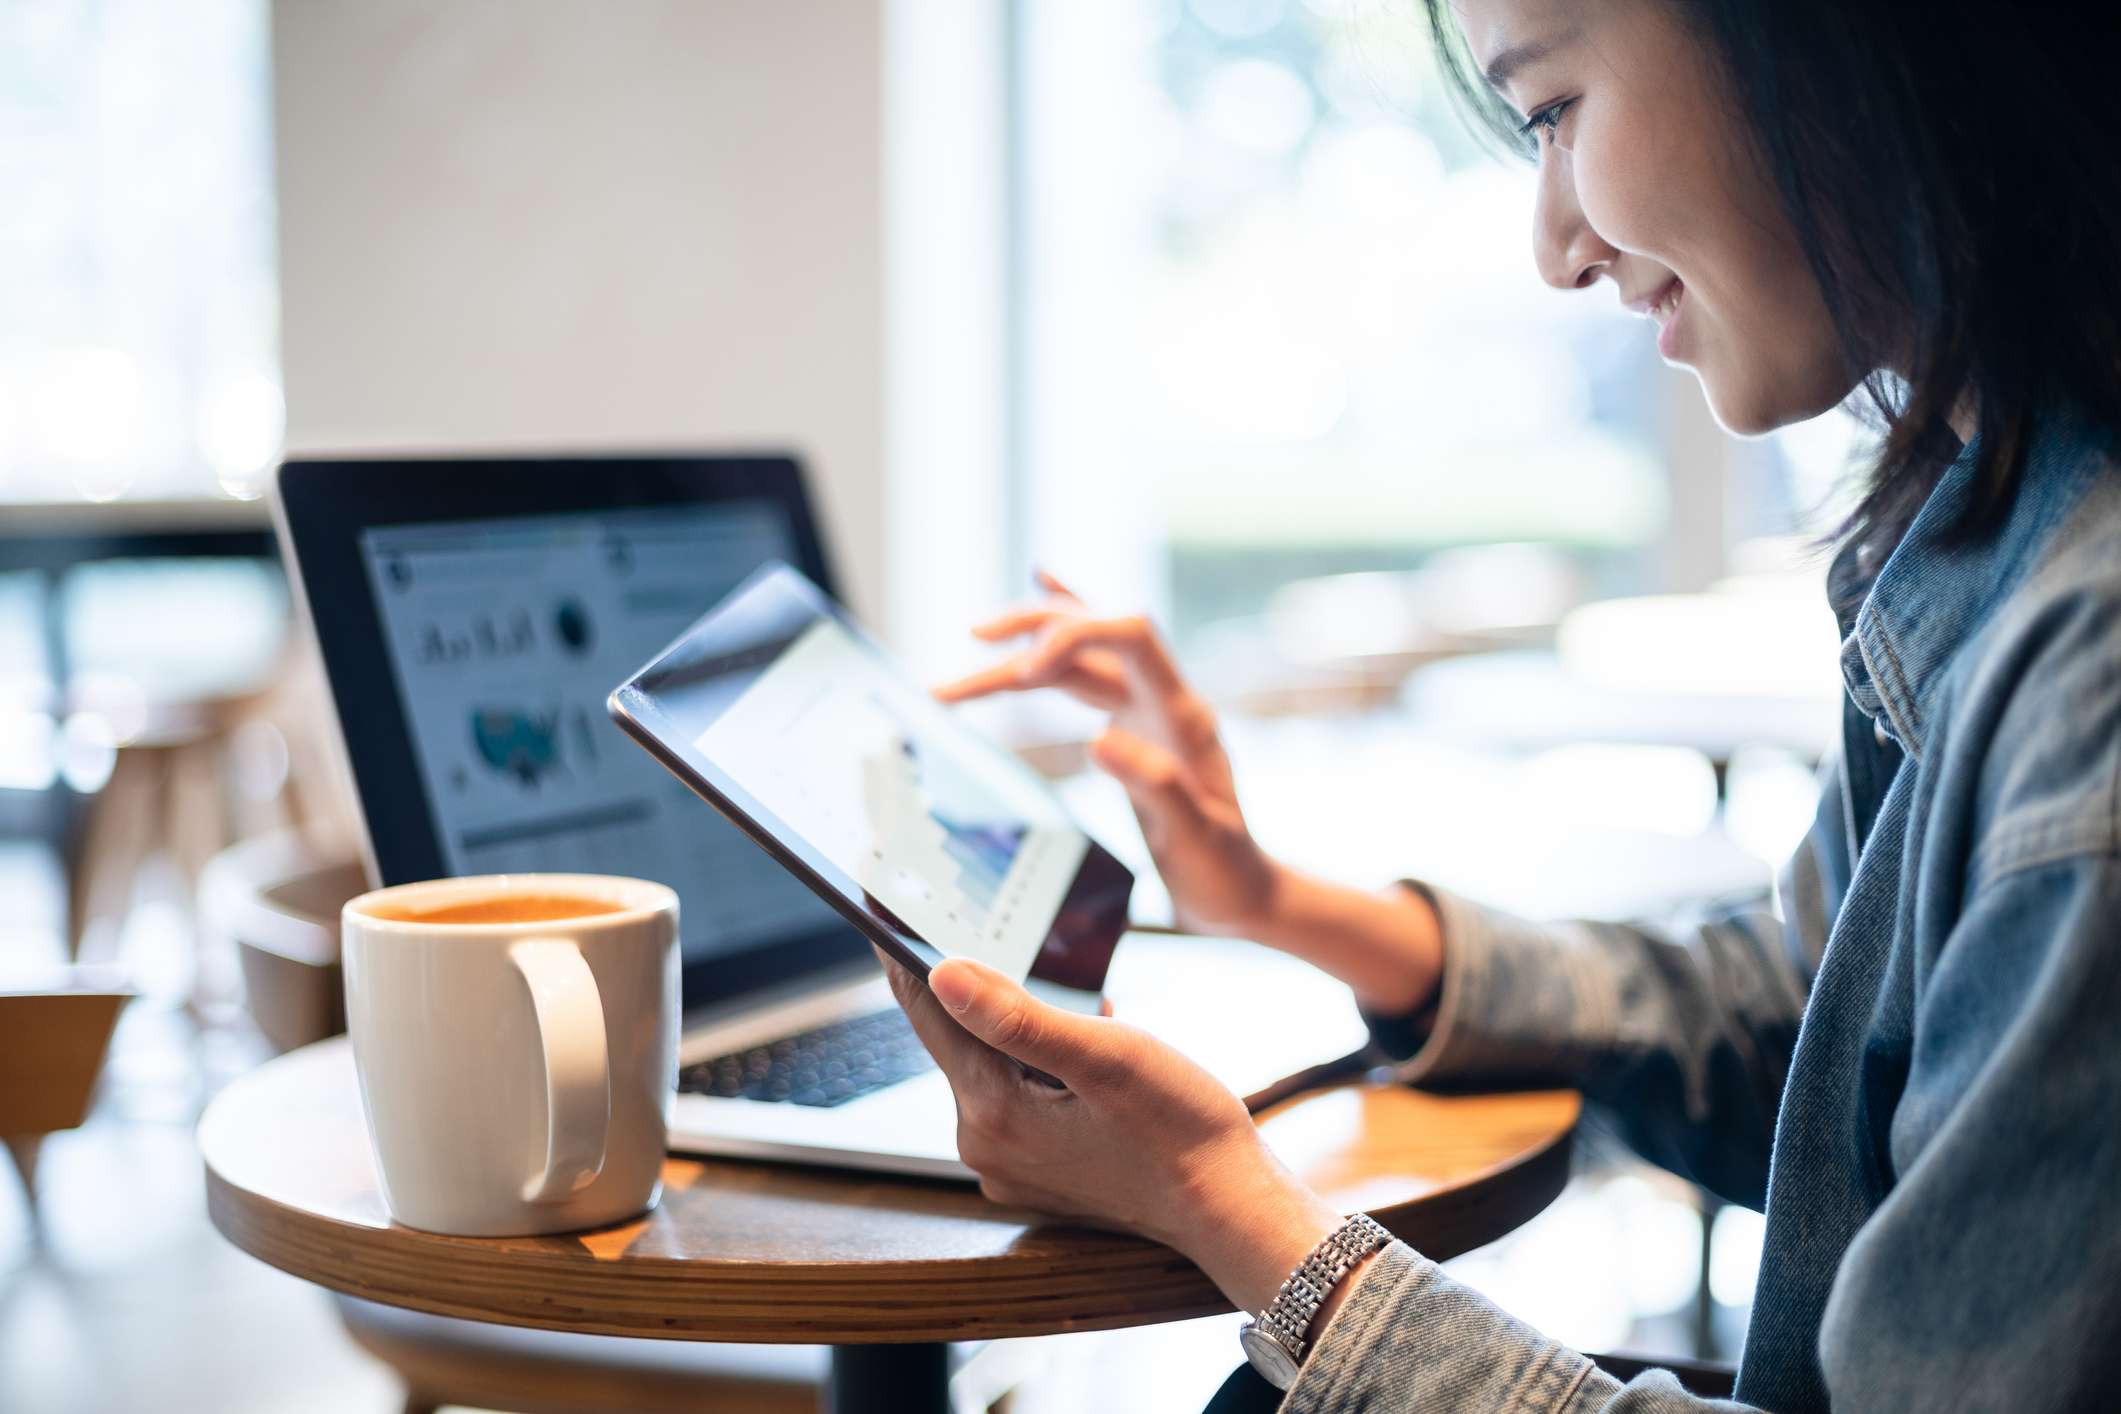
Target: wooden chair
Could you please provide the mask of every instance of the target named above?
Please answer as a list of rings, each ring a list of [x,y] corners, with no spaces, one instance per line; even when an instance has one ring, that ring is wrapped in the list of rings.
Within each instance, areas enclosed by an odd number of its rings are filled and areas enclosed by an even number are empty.
[[[419,1313],[334,1294],[333,1300],[352,1339],[395,1371],[405,1386],[404,1414],[429,1414],[447,1404],[525,1414],[805,1414],[818,1409],[829,1360],[823,1347],[731,1346],[537,1331]],[[218,855],[201,874],[201,924],[233,942],[240,957],[251,1013],[270,1043],[285,1052],[345,1029],[337,924],[339,905],[367,887],[359,865],[291,831],[245,842]]]
[[[119,1011],[132,994],[105,971],[66,967],[38,980],[35,985],[0,991],[0,1135],[20,1175],[34,1225],[37,1212],[35,1176],[39,1151],[46,1134],[79,1126],[86,1117]]]

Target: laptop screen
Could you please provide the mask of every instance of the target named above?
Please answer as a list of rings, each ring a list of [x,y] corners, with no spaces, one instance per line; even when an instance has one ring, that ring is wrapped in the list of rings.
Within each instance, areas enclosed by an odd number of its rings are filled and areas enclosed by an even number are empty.
[[[359,550],[443,861],[452,875],[545,871],[609,872],[670,884],[680,895],[684,959],[690,965],[844,925],[808,888],[760,858],[757,848],[624,737],[605,715],[605,696],[762,563],[793,555],[796,541],[784,506],[762,499],[369,527],[358,534]]]

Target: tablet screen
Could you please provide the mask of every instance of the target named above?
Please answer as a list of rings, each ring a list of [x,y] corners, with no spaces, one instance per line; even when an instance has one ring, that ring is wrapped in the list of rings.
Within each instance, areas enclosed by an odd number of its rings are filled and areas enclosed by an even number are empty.
[[[1048,785],[1014,756],[974,732],[903,676],[800,575],[784,566],[761,573],[629,685],[649,701],[662,744],[702,771],[725,805],[802,858],[830,866],[821,879],[870,915],[950,956],[974,957],[1016,978],[1034,975],[1095,991],[1124,917],[1124,886],[1113,909],[1113,885],[1125,872],[1077,826]]]

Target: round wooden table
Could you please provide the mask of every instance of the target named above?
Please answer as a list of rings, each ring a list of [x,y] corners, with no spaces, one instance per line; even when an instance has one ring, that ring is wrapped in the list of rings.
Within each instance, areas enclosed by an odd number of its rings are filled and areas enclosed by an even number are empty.
[[[211,1103],[199,1127],[212,1221],[232,1243],[273,1266],[354,1297],[438,1314],[553,1330],[705,1341],[834,1345],[833,1410],[947,1410],[945,1343],[1123,1327],[1197,1317],[1230,1309],[1215,1288],[1182,1256],[1142,1239],[1055,1225],[988,1202],[967,1185],[772,1164],[670,1157],[660,1205],[646,1217],[615,1227],[569,1235],[500,1239],[440,1237],[394,1224],[387,1216],[369,1148],[349,1045],[342,1037],[293,1052],[238,1078]],[[1367,1210],[1430,1257],[1447,1258],[1504,1235],[1544,1207],[1563,1187],[1580,1100],[1570,1091],[1443,1097],[1389,1085],[1325,1090],[1284,1103],[1262,1118],[1263,1133],[1286,1162],[1338,1207]]]

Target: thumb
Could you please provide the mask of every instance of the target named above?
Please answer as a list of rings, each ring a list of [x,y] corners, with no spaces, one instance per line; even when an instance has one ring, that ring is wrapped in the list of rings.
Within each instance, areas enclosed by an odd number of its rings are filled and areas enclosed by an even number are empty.
[[[1108,1020],[1080,1015],[1038,1000],[1022,987],[994,969],[971,959],[954,958],[937,965],[928,976],[929,988],[964,1029],[994,1049],[1050,1075],[1077,1092],[1103,1084],[1124,1069],[1128,1032]]]

